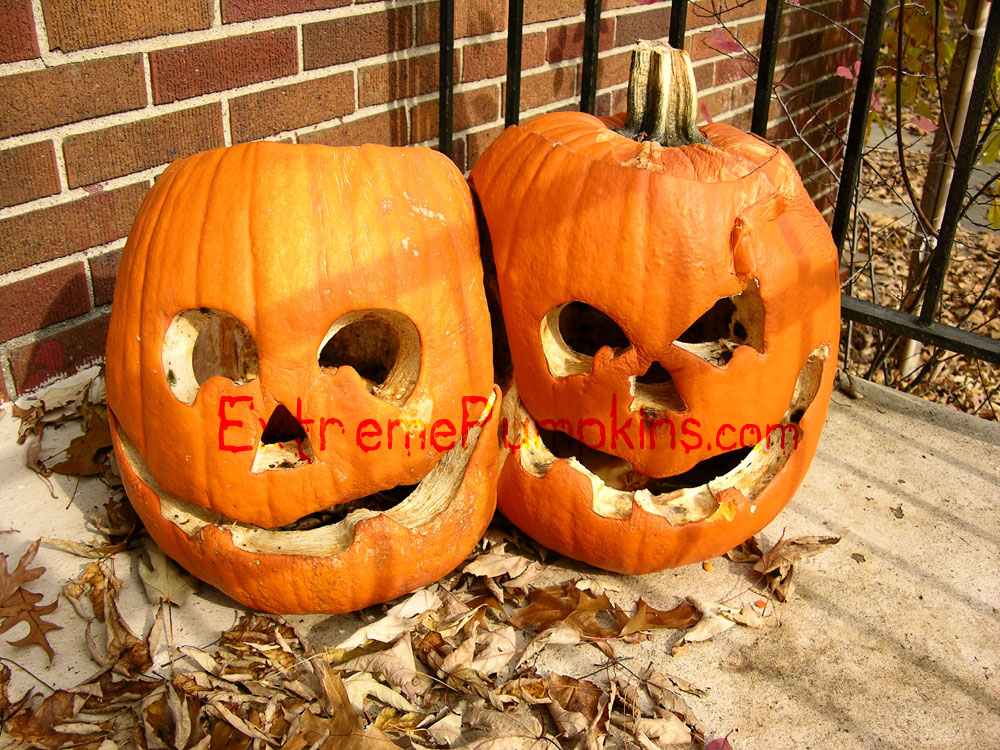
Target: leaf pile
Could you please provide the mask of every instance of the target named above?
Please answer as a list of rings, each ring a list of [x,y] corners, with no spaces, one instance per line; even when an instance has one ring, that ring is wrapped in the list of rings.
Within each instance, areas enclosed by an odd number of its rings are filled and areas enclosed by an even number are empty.
[[[481,750],[701,747],[708,737],[687,700],[704,696],[706,691],[652,667],[633,670],[615,644],[647,640],[655,630],[669,630],[675,653],[737,625],[763,627],[762,602],[735,607],[689,599],[663,611],[640,599],[628,608],[616,603],[598,580],[579,577],[538,588],[531,583],[547,571],[528,540],[495,525],[463,569],[383,610],[339,643],[318,651],[282,617],[250,613],[209,648],[182,645],[169,649],[169,661],[154,667],[166,610],[183,602],[190,584],[151,544],[142,576],[149,601],[160,608],[150,632],[141,639],[122,621],[117,602],[122,585],[109,561],[91,561],[63,592],[87,624],[85,641],[100,671],[74,689],[25,696],[13,704],[6,698],[10,672],[0,669],[0,716],[8,727],[10,740],[44,748],[69,747],[106,750],[123,747],[191,749],[280,747],[295,750],[370,750],[376,748],[465,748]],[[790,595],[790,585],[769,583],[789,580],[794,563],[830,545],[830,539],[802,538],[781,541],[763,555],[755,539],[729,554],[734,559],[756,565],[770,590]],[[592,648],[596,670],[581,676],[541,671],[542,652],[552,648]],[[12,575],[30,581],[39,571],[26,569],[37,543]]]

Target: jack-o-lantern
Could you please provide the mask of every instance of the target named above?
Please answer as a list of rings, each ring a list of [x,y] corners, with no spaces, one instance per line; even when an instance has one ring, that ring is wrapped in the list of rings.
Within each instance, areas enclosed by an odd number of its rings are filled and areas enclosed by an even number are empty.
[[[207,151],[174,163],[156,182],[137,215],[121,260],[107,346],[107,390],[115,447],[128,495],[154,540],[189,571],[249,606],[275,612],[342,612],[382,602],[439,578],[460,562],[483,534],[495,507],[497,441],[482,424],[493,403],[490,322],[484,294],[474,211],[468,186],[450,160],[428,149],[369,146],[353,148],[257,143]]]
[[[489,229],[515,382],[505,397],[506,440],[512,451],[504,463],[498,489],[498,508],[526,533],[562,554],[617,572],[640,573],[706,559],[728,550],[765,526],[791,498],[815,453],[832,386],[839,330],[839,295],[836,255],[829,231],[785,153],[760,138],[719,123],[696,129],[696,94],[688,56],[661,43],[641,43],[634,57],[627,114],[603,119],[572,111],[544,115],[505,131],[473,168],[471,178]]]

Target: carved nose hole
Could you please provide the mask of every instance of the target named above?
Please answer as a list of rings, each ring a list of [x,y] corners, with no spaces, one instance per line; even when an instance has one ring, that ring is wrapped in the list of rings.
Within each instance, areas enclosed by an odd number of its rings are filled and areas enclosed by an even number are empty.
[[[654,362],[649,368],[645,374],[636,377],[636,383],[643,384],[660,384],[673,381],[668,371],[658,362]]]
[[[632,398],[630,412],[641,412],[648,421],[655,421],[659,414],[667,412],[681,412],[686,410],[686,404],[679,393],[670,373],[658,362],[654,362],[643,375],[633,377],[629,379]]]
[[[272,470],[293,468],[300,465],[312,463],[315,457],[307,434],[303,426],[284,405],[279,404],[272,413],[263,430],[251,469],[254,474]]]
[[[268,421],[260,439],[261,444],[266,445],[289,442],[307,439],[307,435],[303,427],[285,406],[279,404]]]

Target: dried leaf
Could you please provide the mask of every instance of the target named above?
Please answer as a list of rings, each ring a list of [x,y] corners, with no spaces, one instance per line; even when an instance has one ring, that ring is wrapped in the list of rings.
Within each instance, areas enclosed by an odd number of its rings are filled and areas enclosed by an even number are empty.
[[[632,732],[635,737],[641,734],[653,741],[655,747],[668,747],[672,745],[691,743],[691,732],[685,723],[672,714],[668,714],[659,718],[642,718],[632,719],[617,715],[612,716],[613,723]]]
[[[426,730],[437,744],[447,744],[450,748],[460,739],[462,732],[462,726],[463,718],[461,714],[447,711],[446,715],[426,727]]]
[[[390,616],[405,619],[417,617],[428,611],[436,609],[442,605],[441,597],[435,592],[429,589],[422,589],[415,592],[404,601],[389,609],[386,614]]]
[[[0,626],[0,633],[6,632],[21,622],[28,624],[29,631],[27,635],[15,641],[8,641],[10,646],[19,647],[35,644],[43,648],[48,655],[51,663],[54,652],[47,640],[46,633],[61,627],[43,619],[45,615],[52,613],[58,605],[58,599],[46,605],[40,605],[43,595],[28,591],[24,588],[26,584],[39,578],[45,571],[44,567],[28,568],[37,553],[40,540],[36,540],[23,554],[16,568],[10,573],[7,569],[7,554],[0,554]]]
[[[198,581],[168,558],[152,539],[144,536],[142,543],[149,561],[141,560],[139,572],[147,598],[153,604],[159,604],[164,602],[178,606],[182,605],[189,595],[197,589]]]
[[[491,730],[510,737],[522,737],[537,738],[542,735],[543,728],[541,722],[527,711],[522,711],[507,713],[487,708],[481,705],[476,705],[469,708],[465,715],[465,721],[474,728]]]
[[[506,575],[513,579],[522,574],[528,567],[530,561],[525,557],[517,555],[503,555],[491,553],[487,553],[479,556],[463,568],[462,572],[468,574],[476,576],[494,578]]]
[[[549,679],[548,693],[553,702],[548,706],[553,719],[560,729],[561,736],[572,738],[584,733],[593,726],[607,724],[606,710],[608,703],[607,697],[603,690],[594,683],[562,675],[552,674]]]
[[[66,475],[89,476],[102,473],[103,467],[99,461],[100,456],[109,452],[112,447],[111,436],[105,407],[89,409],[82,426],[83,434],[73,438],[66,452],[66,458],[51,467],[54,472]]]
[[[359,712],[364,710],[364,704],[367,698],[372,697],[385,704],[401,711],[417,712],[421,709],[409,701],[389,687],[379,682],[367,674],[359,673],[347,678],[343,681],[350,702]]]
[[[495,674],[504,668],[514,656],[516,649],[516,634],[513,627],[506,626],[497,630],[483,634],[479,644],[481,648],[470,665],[473,670],[483,675],[489,676]]]
[[[840,541],[840,537],[803,536],[785,540],[781,539],[769,550],[768,550],[754,566],[753,570],[763,575],[767,574],[782,567],[789,566],[804,559],[817,555]]]
[[[578,645],[581,641],[581,635],[574,629],[558,625],[547,629],[539,634],[528,644],[516,666],[518,667],[536,657],[548,644],[559,645]]]
[[[389,615],[377,621],[361,628],[336,646],[336,650],[348,651],[364,644],[369,641],[375,641],[387,643],[394,641],[398,636],[410,629],[416,624],[415,618],[405,618]]]
[[[345,671],[365,671],[379,674],[389,684],[401,690],[409,700],[414,701],[431,685],[430,677],[417,671],[409,637],[402,637],[390,649],[357,657],[336,667]]]
[[[618,623],[624,624],[628,619],[603,593],[597,597],[570,584],[564,584],[542,589],[534,589],[529,592],[529,604],[512,613],[510,620],[515,627],[536,626],[540,632],[560,623],[592,637],[610,637],[618,634],[620,630]],[[617,625],[603,625],[597,620],[598,613],[607,612]]]
[[[635,632],[657,628],[684,629],[696,623],[698,618],[696,609],[689,602],[684,602],[669,611],[661,611],[648,606],[644,600],[639,598],[635,615],[628,621],[622,629],[620,634],[624,636]]]
[[[731,745],[728,741],[729,732],[727,735],[721,738],[714,739],[706,744],[704,750],[733,750]]]

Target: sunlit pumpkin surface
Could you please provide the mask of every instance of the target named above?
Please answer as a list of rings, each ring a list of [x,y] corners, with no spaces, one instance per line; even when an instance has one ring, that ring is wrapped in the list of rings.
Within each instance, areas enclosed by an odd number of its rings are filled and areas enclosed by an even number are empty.
[[[256,143],[205,152],[175,163],[155,182],[132,227],[119,270],[107,347],[107,387],[118,456],[130,498],[157,544],[196,575],[250,606],[277,612],[346,611],[381,602],[436,579],[461,561],[485,530],[493,511],[497,444],[475,423],[493,394],[490,333],[473,207],[467,184],[451,162],[428,149],[352,148]],[[466,429],[466,441],[441,439],[435,448],[419,430],[439,422]]]
[[[637,141],[612,131],[625,120],[565,112],[541,116],[504,132],[474,167],[471,178],[489,228],[515,379],[504,399],[513,450],[503,467],[497,496],[500,510],[529,535],[559,552],[607,569],[637,574],[721,555],[766,525],[791,498],[814,455],[832,387],[839,331],[839,290],[836,255],[829,231],[787,156],[775,146],[721,123],[701,129],[711,143],[673,146]],[[766,438],[767,427],[799,432],[797,442]]]

